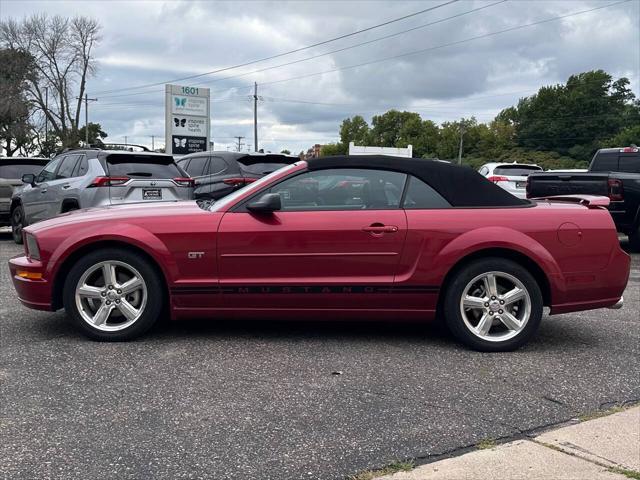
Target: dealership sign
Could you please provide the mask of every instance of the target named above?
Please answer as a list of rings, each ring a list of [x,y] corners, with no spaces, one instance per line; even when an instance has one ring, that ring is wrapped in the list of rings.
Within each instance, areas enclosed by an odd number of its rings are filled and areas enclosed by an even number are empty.
[[[165,129],[166,153],[174,155],[183,155],[207,150],[210,138],[210,88],[205,88],[171,85],[165,85]]]

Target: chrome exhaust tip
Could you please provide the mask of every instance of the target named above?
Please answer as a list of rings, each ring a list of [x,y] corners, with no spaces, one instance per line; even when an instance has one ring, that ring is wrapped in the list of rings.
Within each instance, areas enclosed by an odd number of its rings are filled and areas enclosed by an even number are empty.
[[[619,297],[621,298],[613,305],[607,308],[612,309],[620,309],[623,307],[624,301],[623,297]]]

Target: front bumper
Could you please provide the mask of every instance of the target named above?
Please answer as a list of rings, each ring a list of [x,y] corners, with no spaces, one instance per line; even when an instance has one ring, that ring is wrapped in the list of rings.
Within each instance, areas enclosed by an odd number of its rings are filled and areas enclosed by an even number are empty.
[[[34,273],[39,273],[44,274],[44,265],[39,261],[32,260],[25,256],[19,256],[10,259],[8,263],[13,283],[20,301],[26,306],[30,308],[39,310],[52,311],[52,293],[51,284],[46,278],[34,279],[25,278],[17,275],[19,270]]]

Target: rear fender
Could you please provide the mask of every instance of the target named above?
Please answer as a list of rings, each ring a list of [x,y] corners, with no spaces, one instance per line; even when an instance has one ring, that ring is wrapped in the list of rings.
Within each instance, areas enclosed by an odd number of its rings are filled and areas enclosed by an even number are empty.
[[[454,239],[443,248],[434,259],[432,270],[445,273],[442,279],[464,258],[483,250],[496,249],[511,250],[526,256],[539,265],[545,274],[553,292],[559,286],[558,282],[562,277],[561,269],[551,254],[537,241],[523,233],[506,227],[491,226],[478,228],[467,232]]]

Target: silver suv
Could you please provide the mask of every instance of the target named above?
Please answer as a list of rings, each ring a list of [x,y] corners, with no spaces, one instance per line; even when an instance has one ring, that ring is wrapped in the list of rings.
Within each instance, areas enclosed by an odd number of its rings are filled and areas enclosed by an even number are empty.
[[[22,243],[22,228],[27,225],[53,217],[58,214],[82,208],[105,206],[127,203],[187,200],[193,197],[193,180],[176,164],[171,156],[149,152],[134,152],[113,150],[83,149],[67,151],[53,158],[38,175],[30,174],[23,175],[22,180],[26,185],[14,192],[11,202],[11,222],[13,238],[16,243]]]
[[[527,199],[526,188],[528,174],[542,172],[543,170],[540,166],[533,164],[521,164],[514,162],[512,163],[488,163],[482,166],[478,171],[489,180],[501,187],[516,197],[523,199]]]

